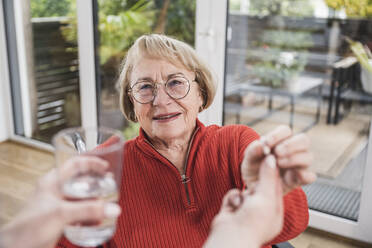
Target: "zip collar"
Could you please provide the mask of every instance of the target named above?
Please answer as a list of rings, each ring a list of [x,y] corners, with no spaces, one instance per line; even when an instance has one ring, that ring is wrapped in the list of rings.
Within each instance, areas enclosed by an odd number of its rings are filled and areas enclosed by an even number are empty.
[[[178,171],[172,163],[157,151],[148,139],[146,133],[141,127],[137,138],[135,140],[136,145],[142,152],[148,156],[155,158],[168,165],[171,165]],[[206,128],[203,123],[200,122],[199,119],[196,119],[196,124],[194,133],[192,134],[190,143],[188,149],[188,153],[186,157],[186,163],[185,168],[187,169],[184,174],[187,174],[187,171],[189,166],[186,165],[190,163],[190,162],[194,156],[197,148],[196,146],[199,142],[199,141],[202,137]]]
[[[147,135],[141,127],[139,136],[136,139],[136,143],[137,147],[147,155],[152,157],[160,161],[163,165],[168,167],[178,179],[182,184],[183,189],[184,187],[184,194],[185,206],[188,208],[193,208],[194,202],[194,197],[192,194],[190,182],[193,168],[193,160],[196,155],[196,150],[206,127],[197,119],[195,129],[190,139],[188,146],[184,166],[181,174],[173,163],[172,163],[165,157],[159,153],[147,138]]]

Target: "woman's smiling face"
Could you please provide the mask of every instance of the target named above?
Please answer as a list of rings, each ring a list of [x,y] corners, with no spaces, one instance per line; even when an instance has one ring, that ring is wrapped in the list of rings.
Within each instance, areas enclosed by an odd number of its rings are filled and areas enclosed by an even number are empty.
[[[140,125],[146,133],[152,139],[156,138],[164,140],[187,137],[193,132],[196,124],[196,120],[200,107],[204,104],[198,83],[194,81],[195,77],[195,73],[186,69],[181,65],[175,65],[165,60],[153,58],[144,57],[135,65],[131,74],[131,86],[144,79],[157,83],[157,93],[153,101],[145,104],[141,104],[132,98],[135,114]],[[176,100],[169,96],[165,90],[165,83],[174,75],[180,76],[186,78],[190,85],[190,89],[188,93],[184,98]]]

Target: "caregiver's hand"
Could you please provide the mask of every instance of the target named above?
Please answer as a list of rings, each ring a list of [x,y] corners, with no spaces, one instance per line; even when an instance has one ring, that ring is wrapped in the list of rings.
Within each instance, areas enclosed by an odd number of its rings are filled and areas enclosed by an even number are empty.
[[[104,204],[101,200],[68,201],[64,199],[58,185],[61,177],[57,177],[57,171],[54,169],[47,174],[40,180],[35,193],[28,201],[27,206],[8,224],[0,231],[0,247],[10,248],[19,248],[23,247],[36,248],[45,248],[54,247],[63,232],[64,227],[69,224],[84,221],[100,222],[105,217],[117,217],[120,213],[120,207],[116,204],[110,203]],[[81,157],[67,162],[62,173],[74,173],[74,170],[81,170],[81,165],[87,163],[105,166],[105,161],[95,158],[87,157],[81,158]]]
[[[298,186],[305,185],[313,182],[316,178],[315,173],[311,172],[309,168],[313,160],[313,156],[309,149],[310,145],[310,141],[307,135],[302,133],[301,134],[293,135],[291,129],[287,126],[282,125],[258,140],[251,143],[246,149],[243,161],[241,167],[242,178],[246,185],[249,191],[254,191],[255,189],[258,178],[259,169],[266,154],[270,152],[276,157],[277,165],[280,170],[281,181],[283,188],[283,193],[286,194]]]
[[[270,155],[263,160],[259,170],[259,176],[256,189],[252,194],[235,189],[229,191],[224,197],[221,209],[212,224],[212,230],[204,248],[233,247],[245,247],[258,248],[271,240],[280,233],[283,223],[283,204],[282,189],[280,186],[280,180],[277,167],[275,169],[275,160],[274,156]]]

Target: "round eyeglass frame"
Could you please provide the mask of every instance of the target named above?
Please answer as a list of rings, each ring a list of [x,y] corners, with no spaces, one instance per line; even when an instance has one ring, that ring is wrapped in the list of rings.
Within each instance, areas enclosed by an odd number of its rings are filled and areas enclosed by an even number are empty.
[[[186,80],[188,88],[187,91],[184,96],[180,97],[174,97],[169,94],[166,87],[167,83],[171,81],[172,80],[168,80],[164,85],[166,94],[171,98],[175,100],[179,100],[184,98],[189,94],[191,86],[190,84],[190,79],[189,81],[186,77],[182,77]],[[132,92],[133,92],[133,87],[139,83],[143,82],[144,81],[139,81],[134,84],[128,89],[128,93],[134,98],[134,100],[141,104],[145,104],[149,103],[153,101],[157,95],[157,92],[155,95],[153,92],[152,96],[152,99],[148,101],[144,102],[139,101],[134,95]],[[153,82],[151,83],[156,85],[159,84],[163,85],[160,83]],[[158,89],[155,86],[153,91],[155,91]],[[191,81],[192,82],[197,82],[195,79]]]

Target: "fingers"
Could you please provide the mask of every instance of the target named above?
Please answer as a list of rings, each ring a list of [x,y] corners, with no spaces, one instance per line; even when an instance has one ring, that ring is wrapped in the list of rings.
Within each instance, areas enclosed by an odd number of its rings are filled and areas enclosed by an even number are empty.
[[[292,136],[292,132],[289,127],[284,125],[278,127],[273,131],[264,136],[259,140],[253,142],[246,148],[241,169],[242,174],[242,178],[249,189],[243,194],[255,194],[256,190],[261,190],[265,193],[274,195],[276,192],[266,192],[265,189],[272,189],[273,181],[264,181],[262,184],[260,175],[263,165],[271,164],[271,160],[275,160],[281,175],[277,176],[279,185],[285,195],[295,187],[308,184],[316,180],[316,175],[308,169],[313,161],[313,154],[309,151],[310,145],[310,141],[307,135],[303,133]],[[266,183],[267,187],[259,186]],[[267,178],[271,177],[263,177]]]
[[[282,169],[291,169],[289,168],[297,169],[301,169],[301,168],[305,169],[309,167],[312,163],[314,158],[313,159],[313,154],[309,150],[310,144],[310,140],[306,134],[302,133],[297,135],[290,137],[284,140],[276,146],[273,150],[276,157],[278,166]],[[297,172],[294,172],[292,176],[287,175],[287,180],[291,181],[296,180],[297,176],[296,177]],[[301,172],[305,170],[301,170],[299,175],[303,174],[308,176],[305,178],[313,178],[312,173]],[[309,180],[303,180],[307,182]]]
[[[63,219],[66,224],[70,224],[78,222],[98,222],[102,221],[105,217],[108,218],[116,218],[121,214],[121,210],[118,204],[112,203],[107,203],[105,204],[101,201],[97,201],[91,200],[93,201],[86,201],[74,202],[64,201],[61,206],[61,215]]]
[[[305,168],[309,166],[310,166],[313,161],[313,155],[311,152],[305,151],[307,152],[302,152],[296,153],[290,156],[283,157],[279,157],[277,160],[278,166],[281,168],[285,168],[300,167]]]
[[[274,156],[273,155],[269,155],[264,159],[263,163],[260,168],[259,175],[259,179],[258,184],[256,188],[256,193],[261,193],[265,195],[266,197],[271,198],[275,198],[277,192],[278,176],[278,170],[276,167],[276,161]]]
[[[298,186],[300,186],[308,184],[314,182],[316,179],[316,173],[312,172],[307,169],[292,169],[290,170],[286,170],[283,175],[283,183],[288,187],[292,189]]]
[[[291,130],[288,126],[282,125],[278,127],[271,132],[266,135],[264,139],[267,145],[271,148],[272,148],[278,144],[292,135],[292,131]]]
[[[70,224],[83,221],[88,221],[97,222],[101,221],[104,217],[104,209],[102,201],[88,201],[74,202],[64,201],[61,206],[61,215],[63,219],[66,224]]]
[[[316,180],[317,177],[315,173],[307,169],[299,169],[294,172],[297,174],[297,181],[299,185],[304,185],[312,183]]]
[[[260,161],[264,157],[263,150],[263,145],[261,141],[257,140],[255,140],[247,147],[244,153],[244,157],[241,166],[241,172],[242,178],[244,182],[248,188],[253,188],[251,187],[251,183],[256,181],[257,179]]]
[[[245,151],[244,160],[248,160],[245,162],[253,162],[256,160],[260,159],[264,156],[263,147],[263,143],[259,140],[254,140],[246,149]]]
[[[82,173],[82,174],[91,171],[96,173],[102,175],[105,173],[109,166],[108,162],[98,157],[92,156],[78,156],[70,159],[65,162],[59,169],[59,179],[63,182],[77,174]]]
[[[309,138],[306,134],[302,133],[297,135],[296,135],[285,140],[277,145],[274,149],[274,154],[278,156],[279,157],[284,157],[289,155],[290,154],[303,151],[308,150],[310,146],[310,140]]]
[[[242,201],[241,191],[237,189],[230,189],[225,195],[222,202],[221,211],[225,211],[232,212],[234,211],[241,205]]]

